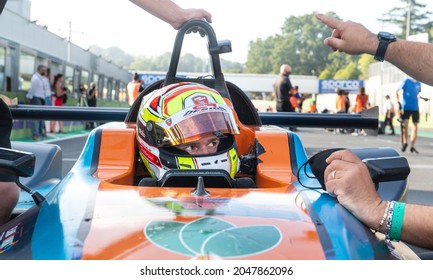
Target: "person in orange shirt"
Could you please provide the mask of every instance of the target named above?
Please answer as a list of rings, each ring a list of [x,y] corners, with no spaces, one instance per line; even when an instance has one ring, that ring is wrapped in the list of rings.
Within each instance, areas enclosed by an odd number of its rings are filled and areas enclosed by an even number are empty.
[[[132,105],[137,98],[140,92],[140,88],[141,84],[140,79],[138,73],[134,73],[133,80],[128,83],[127,88],[128,98],[128,102],[129,106],[133,106]]]
[[[356,113],[361,113],[363,109],[367,109],[368,100],[368,96],[365,91],[365,87],[361,86],[359,89],[359,92],[356,97],[356,101],[354,109],[355,114]]]
[[[356,99],[355,103],[354,112],[358,114],[361,114],[362,110],[368,108],[368,96],[365,91],[365,87],[361,86],[359,89],[359,91],[356,96]],[[365,136],[366,134],[363,130],[357,129],[352,133],[353,136],[357,136],[359,132]]]
[[[309,113],[317,113],[317,110],[316,101],[314,100],[310,102],[309,111]]]
[[[299,107],[299,102],[301,98],[299,92],[299,88],[298,86],[294,86],[296,87],[292,88],[292,95],[290,97],[290,104],[291,102],[293,109],[294,107],[295,112],[300,112],[301,110],[300,105]]]
[[[341,89],[339,89],[337,90],[336,105],[336,113],[345,113],[347,112],[346,108],[345,95],[345,91]]]

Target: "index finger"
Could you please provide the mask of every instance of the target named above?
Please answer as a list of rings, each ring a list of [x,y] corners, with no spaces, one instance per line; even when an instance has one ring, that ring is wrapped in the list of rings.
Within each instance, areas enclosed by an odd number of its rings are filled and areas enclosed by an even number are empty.
[[[315,17],[322,22],[332,29],[337,29],[338,25],[342,22],[340,20],[330,17],[320,13],[316,13],[318,14],[315,14]]]

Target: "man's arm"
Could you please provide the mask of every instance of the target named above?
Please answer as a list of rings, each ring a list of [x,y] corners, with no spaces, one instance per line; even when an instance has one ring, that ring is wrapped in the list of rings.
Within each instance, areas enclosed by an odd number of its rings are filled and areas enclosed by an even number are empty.
[[[433,44],[402,40],[397,40],[397,41],[389,45],[385,57],[386,60],[394,65],[410,76],[421,82],[431,85],[433,85],[433,68]]]
[[[129,0],[133,3],[155,16],[164,21],[168,23],[175,29],[179,29],[182,24],[187,21],[191,19],[203,19],[211,23],[211,14],[205,10],[201,9],[183,9],[173,2],[169,0]]]
[[[391,63],[410,76],[426,84],[433,85],[433,58],[433,44],[409,41],[399,39],[395,42],[389,44],[385,56],[385,60]],[[325,24],[333,30],[332,35],[324,40],[324,43],[329,46],[335,51],[339,51],[354,55],[365,54],[375,55],[379,42],[377,36],[362,25],[356,22],[348,21],[344,22],[322,14],[316,14],[316,18]]]
[[[375,230],[379,227],[381,233],[385,233],[386,225],[379,226],[382,218],[387,207],[387,202],[381,199],[377,193],[366,165],[352,152],[348,150],[343,150],[332,153],[326,161],[329,164],[325,171],[324,177],[327,191],[336,198],[339,202],[368,227]],[[401,235],[401,240],[421,247],[433,249],[433,223],[430,222],[433,215],[433,207],[407,203],[405,209],[403,219]]]

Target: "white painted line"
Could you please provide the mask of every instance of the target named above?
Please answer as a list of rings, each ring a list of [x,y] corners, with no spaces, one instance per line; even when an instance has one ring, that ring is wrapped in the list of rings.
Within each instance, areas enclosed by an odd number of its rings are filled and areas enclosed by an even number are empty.
[[[417,164],[411,164],[408,166],[412,169],[432,169],[433,171],[433,165],[429,165]]]

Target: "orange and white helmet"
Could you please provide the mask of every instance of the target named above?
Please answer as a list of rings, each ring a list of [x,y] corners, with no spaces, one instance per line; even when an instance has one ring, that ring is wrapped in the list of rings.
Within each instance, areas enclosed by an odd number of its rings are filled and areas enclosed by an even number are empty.
[[[137,119],[137,139],[140,157],[153,178],[160,180],[168,170],[177,169],[191,170],[196,169],[212,169],[225,170],[233,179],[239,168],[239,158],[234,138],[234,134],[239,134],[239,130],[231,107],[227,106],[222,96],[215,90],[201,84],[184,82],[169,85],[155,91],[144,97],[140,107]],[[196,141],[207,135],[216,135],[220,140],[217,152],[212,154],[191,155],[174,147]]]

